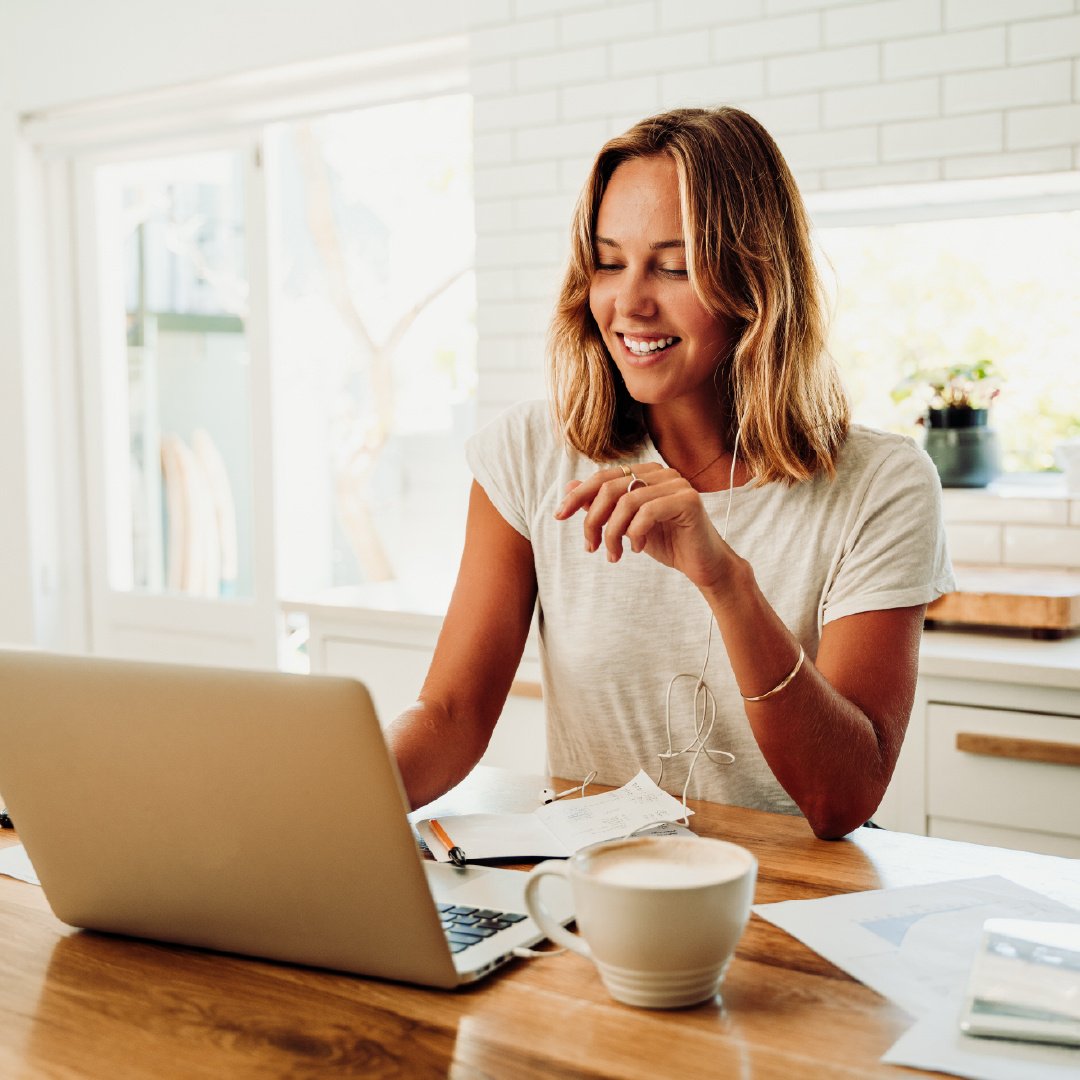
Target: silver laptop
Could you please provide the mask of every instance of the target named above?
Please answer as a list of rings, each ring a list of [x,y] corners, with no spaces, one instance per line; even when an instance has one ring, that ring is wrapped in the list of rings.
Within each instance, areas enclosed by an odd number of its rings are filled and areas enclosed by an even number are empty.
[[[403,792],[366,688],[354,679],[213,669],[0,651],[0,791],[54,913],[73,926],[445,988],[476,980],[543,936],[531,919],[522,917],[525,873],[504,869],[452,866],[423,860],[406,816]],[[558,891],[548,904],[561,921],[570,919],[569,894]],[[442,924],[455,918],[464,923],[448,935]]]

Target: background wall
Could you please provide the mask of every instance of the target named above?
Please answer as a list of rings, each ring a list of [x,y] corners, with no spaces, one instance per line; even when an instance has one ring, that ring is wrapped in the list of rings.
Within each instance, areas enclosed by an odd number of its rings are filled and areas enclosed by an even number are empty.
[[[418,0],[396,7],[356,0],[186,0],[103,0],[81,5],[64,0],[0,0],[0,523],[0,640],[33,642],[39,634],[43,594],[54,586],[39,543],[32,545],[33,494],[29,481],[42,405],[26,378],[47,355],[48,321],[35,293],[39,238],[18,232],[21,211],[36,198],[17,135],[18,116],[52,106],[468,32],[475,111],[481,420],[523,396],[543,394],[542,337],[564,252],[570,208],[592,155],[603,140],[649,112],[677,105],[735,103],[754,113],[773,131],[806,190],[1080,169],[1080,0],[476,0],[472,3]]]
[[[604,139],[651,112],[680,105],[737,104],[754,114],[773,132],[805,191],[1080,169],[1080,3],[1070,0],[647,0],[604,4],[595,0],[506,0],[473,7],[471,45],[475,114],[482,415],[488,416],[514,400],[544,392],[540,365],[544,326],[566,246],[568,216],[592,155]]]

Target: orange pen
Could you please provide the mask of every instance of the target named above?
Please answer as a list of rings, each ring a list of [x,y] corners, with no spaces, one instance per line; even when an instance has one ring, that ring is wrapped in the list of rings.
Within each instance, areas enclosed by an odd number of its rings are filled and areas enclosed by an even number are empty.
[[[430,819],[429,824],[432,831],[440,842],[444,846],[451,861],[457,866],[463,867],[466,863],[466,857],[464,852],[459,846],[455,845],[437,819]]]

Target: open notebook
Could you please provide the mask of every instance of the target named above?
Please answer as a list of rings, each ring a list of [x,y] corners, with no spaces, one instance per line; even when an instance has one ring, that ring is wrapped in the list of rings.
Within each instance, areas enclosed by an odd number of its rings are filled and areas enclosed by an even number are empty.
[[[658,787],[644,771],[640,771],[632,780],[619,789],[591,796],[569,798],[544,805],[529,813],[507,814],[469,814],[438,818],[439,822],[451,841],[471,860],[510,858],[567,857],[586,846],[606,840],[619,839],[644,828],[674,821],[694,812],[684,808],[681,802]],[[436,858],[444,862],[449,860],[447,848],[432,831],[429,821],[419,821],[416,828]]]

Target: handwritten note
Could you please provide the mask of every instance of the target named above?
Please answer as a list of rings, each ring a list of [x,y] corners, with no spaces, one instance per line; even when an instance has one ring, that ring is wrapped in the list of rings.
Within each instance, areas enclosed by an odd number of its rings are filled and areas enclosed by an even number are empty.
[[[534,812],[550,832],[560,840],[569,854],[587,845],[605,840],[619,838],[647,825],[681,818],[684,813],[681,802],[658,787],[644,771],[640,771],[633,779],[621,788],[602,794],[547,804]]]

